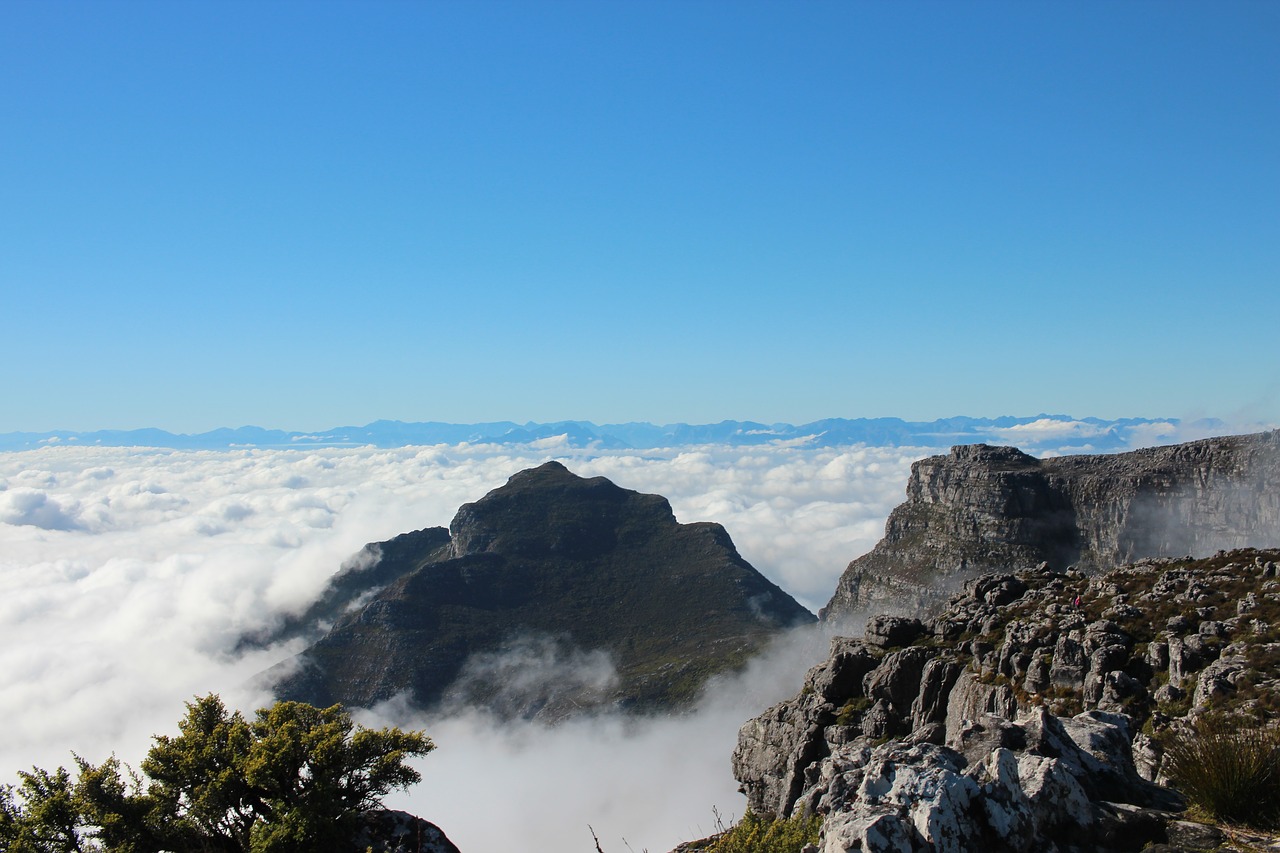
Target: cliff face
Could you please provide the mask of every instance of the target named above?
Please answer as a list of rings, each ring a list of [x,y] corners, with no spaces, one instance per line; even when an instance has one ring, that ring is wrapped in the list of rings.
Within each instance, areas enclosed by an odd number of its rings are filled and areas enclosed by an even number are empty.
[[[884,538],[871,552],[851,562],[822,616],[835,622],[863,608],[910,610],[930,606],[968,577],[1010,566],[1048,563],[1057,569],[1073,565],[1086,572],[1102,571],[1144,557],[1206,555],[1219,549],[1264,546],[1280,541],[1280,430],[1256,435],[1224,437],[1112,455],[1084,455],[1039,460],[1013,448],[976,445],[954,447],[949,455],[932,457],[914,463],[905,501],[890,514]]]
[[[501,715],[553,719],[591,707],[614,706],[637,711],[667,710],[691,701],[709,676],[742,664],[785,627],[813,621],[815,617],[741,558],[723,527],[712,523],[678,524],[666,499],[623,489],[603,478],[583,479],[554,462],[514,475],[506,485],[459,510],[448,530],[417,531],[365,549],[366,557],[335,580],[336,593],[325,598],[330,611],[338,601],[350,601],[364,572],[387,585],[366,601],[358,598],[277,682],[277,695],[323,706],[336,702],[364,708],[402,694],[421,707],[449,701],[487,708]]]

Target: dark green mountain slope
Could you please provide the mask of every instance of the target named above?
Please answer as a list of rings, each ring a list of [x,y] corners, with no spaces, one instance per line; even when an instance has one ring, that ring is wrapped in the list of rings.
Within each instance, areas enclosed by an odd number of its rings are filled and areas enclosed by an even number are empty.
[[[460,507],[446,537],[438,530],[407,534],[377,546],[384,557],[374,568],[381,580],[395,567],[401,573],[362,607],[346,612],[277,685],[279,696],[324,705],[334,702],[367,707],[406,692],[419,707],[454,701],[483,705],[503,714],[554,718],[585,708],[615,706],[646,713],[687,705],[710,676],[740,666],[783,628],[814,621],[815,617],[744,561],[718,523],[678,524],[666,499],[623,489],[604,478],[582,479],[554,461],[518,474],[479,501]]]

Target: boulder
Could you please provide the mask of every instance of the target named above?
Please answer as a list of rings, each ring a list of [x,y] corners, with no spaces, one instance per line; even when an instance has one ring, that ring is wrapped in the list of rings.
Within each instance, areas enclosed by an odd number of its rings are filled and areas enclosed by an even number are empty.
[[[364,813],[361,817],[361,826],[351,853],[449,853],[461,853],[436,825],[401,810],[376,809]]]
[[[824,759],[813,790],[806,795],[807,807],[825,816],[820,849],[826,853],[885,851],[1018,853],[1022,851],[1111,850],[1137,850],[1147,843],[1164,842],[1168,814],[1153,808],[1152,786],[1139,778],[1133,768],[1127,719],[1117,715],[1089,712],[1065,721],[1041,711],[1015,722],[990,716],[966,724],[955,748],[930,744],[891,742],[873,748],[863,744],[840,748]]]
[[[805,694],[804,701],[780,703],[742,726],[732,758],[733,771],[752,811],[758,814],[784,817],[789,815],[793,804],[803,789],[806,769],[828,753],[825,737],[825,727],[834,717],[834,709],[813,694]]]
[[[925,625],[919,619],[885,615],[880,615],[869,620],[865,629],[865,641],[870,645],[882,648],[891,648],[908,646],[925,634],[926,630]]]
[[[979,681],[971,671],[964,671],[957,677],[948,699],[946,718],[946,737],[948,743],[954,742],[966,722],[990,714],[1010,719],[1018,713],[1016,700],[1009,686],[1004,684],[990,684]]]

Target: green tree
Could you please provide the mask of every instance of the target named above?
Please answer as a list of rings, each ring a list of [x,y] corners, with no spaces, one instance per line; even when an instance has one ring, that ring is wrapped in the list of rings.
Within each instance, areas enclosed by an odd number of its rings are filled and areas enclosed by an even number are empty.
[[[292,853],[339,850],[349,845],[359,826],[360,813],[377,807],[386,793],[418,782],[421,776],[405,762],[435,748],[426,734],[390,728],[375,730],[357,726],[340,706],[322,709],[296,702],[282,702],[257,712],[252,722],[229,710],[215,694],[189,702],[177,736],[157,736],[141,768],[146,778],[134,775],[113,758],[96,767],[77,757],[79,776],[74,783],[68,770],[23,772],[19,789],[0,788],[0,841],[10,853],[88,853],[95,850],[128,853],[227,851],[231,853]]]
[[[209,695],[187,704],[188,714],[179,724],[179,736],[157,736],[141,768],[151,782],[147,793],[164,819],[166,840],[183,849],[249,851],[252,823],[272,817],[259,793],[244,778],[253,740],[249,725],[239,712],[230,713],[217,695]]]
[[[68,771],[63,767],[52,773],[34,767],[30,772],[19,772],[21,783],[17,790],[22,800],[21,806],[12,801],[12,788],[5,789],[0,806],[4,813],[2,834],[11,853],[78,853],[83,850],[78,831],[80,819],[72,781]]]
[[[254,790],[261,792],[271,819],[254,826],[251,842],[254,851],[312,850],[351,836],[360,813],[378,805],[385,793],[419,782],[419,774],[403,762],[406,756],[424,754],[433,747],[424,735],[392,729],[354,729],[351,719],[338,705],[323,710],[300,702],[282,702],[260,711],[250,728],[254,739],[245,767],[245,779]]]

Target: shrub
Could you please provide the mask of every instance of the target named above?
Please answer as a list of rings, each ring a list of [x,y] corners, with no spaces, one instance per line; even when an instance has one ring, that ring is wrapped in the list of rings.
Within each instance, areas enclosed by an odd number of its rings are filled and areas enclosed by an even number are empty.
[[[374,730],[355,725],[340,705],[322,709],[296,702],[281,702],[258,711],[254,721],[227,709],[215,694],[190,702],[178,736],[158,736],[142,765],[146,781],[113,758],[96,767],[77,756],[78,779],[67,770],[19,772],[21,787],[0,786],[0,851],[11,853],[82,853],[86,851],[231,851],[235,853],[306,853],[347,848],[358,831],[361,812],[379,805],[384,794],[417,783],[420,774],[405,762],[435,748],[426,734],[390,728]]]
[[[1280,824],[1280,730],[1251,724],[1238,717],[1205,717],[1185,728],[1169,731],[1165,737],[1165,772],[1171,783],[1186,795],[1191,804],[1215,820],[1269,829]]]
[[[842,726],[856,725],[865,711],[871,707],[872,701],[866,697],[860,697],[847,701],[841,708],[836,717],[835,725]]]
[[[806,844],[818,844],[821,820],[819,816],[796,815],[786,819],[772,819],[747,812],[739,822],[721,835],[706,849],[707,853],[798,853]]]

